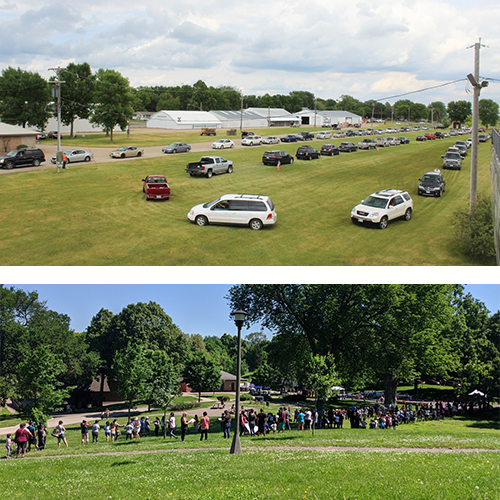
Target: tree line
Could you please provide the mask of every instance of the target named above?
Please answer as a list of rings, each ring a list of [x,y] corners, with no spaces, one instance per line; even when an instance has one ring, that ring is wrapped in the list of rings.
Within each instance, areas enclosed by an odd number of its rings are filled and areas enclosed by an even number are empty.
[[[387,403],[394,401],[398,386],[402,382],[431,379],[454,380],[458,393],[463,395],[477,388],[488,394],[497,394],[499,390],[500,356],[500,311],[490,316],[485,305],[456,285],[239,285],[231,288],[226,299],[233,310],[244,308],[247,312],[247,328],[259,322],[274,334],[270,340],[260,331],[250,332],[242,342],[242,373],[250,382],[274,389],[304,388],[314,390],[318,399],[328,399],[332,386],[341,384],[352,391],[378,388],[383,384]],[[24,402],[23,413],[30,419],[42,419],[55,409],[63,406],[76,387],[87,387],[98,375],[101,382],[100,405],[105,377],[116,381],[119,393],[131,408],[137,400],[166,411],[180,387],[180,376],[196,392],[219,390],[221,385],[220,369],[236,374],[237,335],[207,336],[184,333],[156,302],[129,304],[116,314],[104,308],[97,312],[84,332],[79,333],[70,329],[70,317],[48,309],[37,293],[0,286],[0,397],[3,402],[10,396]]]
[[[467,123],[471,115],[471,102],[463,100],[452,101],[447,104],[437,101],[427,105],[404,99],[392,103],[373,100],[361,101],[346,94],[337,99],[322,99],[307,91],[293,91],[286,95],[242,95],[238,89],[228,86],[213,87],[200,80],[191,85],[173,86],[157,86],[132,88],[127,78],[115,70],[100,69],[93,73],[89,63],[71,63],[60,70],[61,92],[61,122],[69,127],[72,136],[75,119],[88,119],[96,125],[102,127],[111,137],[115,127],[126,130],[135,112],[146,111],[153,112],[163,110],[239,110],[251,107],[266,108],[282,108],[293,114],[305,108],[320,112],[326,110],[340,110],[354,113],[366,119],[389,119],[415,121],[425,120],[448,125],[453,122]],[[56,78],[52,77],[47,81],[37,73],[9,67],[2,71],[0,78],[0,120],[10,124],[33,127],[44,130],[49,119],[56,114],[52,90]],[[499,117],[499,105],[490,99],[480,99],[479,116],[484,126],[495,126]]]

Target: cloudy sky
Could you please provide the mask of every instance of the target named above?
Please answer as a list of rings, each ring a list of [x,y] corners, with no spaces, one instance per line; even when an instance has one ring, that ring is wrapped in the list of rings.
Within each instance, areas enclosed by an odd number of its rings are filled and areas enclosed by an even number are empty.
[[[94,70],[101,68],[116,69],[129,79],[133,86],[191,84],[200,79],[213,86],[226,85],[242,89],[244,94],[287,93],[293,90],[309,90],[318,97],[338,99],[344,93],[362,100],[378,99],[462,79],[473,70],[473,49],[467,49],[481,38],[485,46],[481,51],[481,77],[499,79],[482,93],[482,97],[500,101],[500,2],[496,0],[476,2],[461,0],[380,0],[373,2],[366,0],[283,0],[243,2],[224,0],[145,0],[141,2],[126,0],[67,2],[52,0],[26,1],[0,0],[0,68],[11,66],[38,72],[45,77],[51,76],[48,69],[71,62],[88,62]],[[410,96],[412,101],[428,103],[437,100],[470,99],[469,85],[463,82]]]

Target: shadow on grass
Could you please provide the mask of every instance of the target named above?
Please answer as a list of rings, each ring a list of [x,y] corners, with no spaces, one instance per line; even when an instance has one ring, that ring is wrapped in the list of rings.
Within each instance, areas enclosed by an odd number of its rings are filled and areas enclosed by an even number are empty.
[[[136,462],[129,460],[125,461],[117,462],[111,464],[111,467],[121,466],[125,466],[133,464],[137,463]]]

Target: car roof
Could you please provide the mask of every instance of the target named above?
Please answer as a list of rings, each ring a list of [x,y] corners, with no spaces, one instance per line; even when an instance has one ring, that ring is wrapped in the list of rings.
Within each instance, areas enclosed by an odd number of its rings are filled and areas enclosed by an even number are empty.
[[[382,197],[389,198],[397,194],[401,194],[406,193],[406,191],[393,189],[386,189],[382,190],[372,194],[372,196],[377,196]]]
[[[269,197],[265,195],[251,194],[225,194],[220,197],[221,200],[232,199],[239,199],[256,200],[260,200],[264,201],[268,199]]]

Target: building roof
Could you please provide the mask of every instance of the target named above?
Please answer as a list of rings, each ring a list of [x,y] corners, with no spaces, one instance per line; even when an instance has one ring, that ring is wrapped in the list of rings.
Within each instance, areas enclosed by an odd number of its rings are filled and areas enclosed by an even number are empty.
[[[282,108],[255,108],[251,107],[246,110],[246,112],[252,112],[260,116],[265,118],[272,117],[284,117],[282,116],[295,117],[286,110]]]
[[[222,370],[220,370],[220,374],[223,381],[236,381],[236,375],[231,374]],[[241,377],[240,381],[246,381],[246,379],[242,377]]]
[[[241,110],[214,110],[210,112],[218,118],[222,120],[235,120],[241,118]],[[243,120],[254,119],[261,119],[265,117],[252,111],[248,109],[243,111]]]
[[[9,135],[13,136],[26,135],[36,135],[40,133],[32,128],[24,128],[20,126],[8,124],[0,122],[0,135]]]
[[[319,115],[331,118],[340,118],[347,117],[358,118],[362,118],[358,115],[347,111],[339,110],[316,110],[316,115]],[[295,114],[300,115],[305,115],[314,114],[315,111],[308,108],[304,108],[299,112]]]
[[[221,123],[218,119],[213,113],[206,111],[194,111],[166,110],[162,110],[153,115],[151,118],[154,119],[162,115],[162,114],[167,115],[174,121],[181,124],[191,123],[195,124],[216,123]]]

